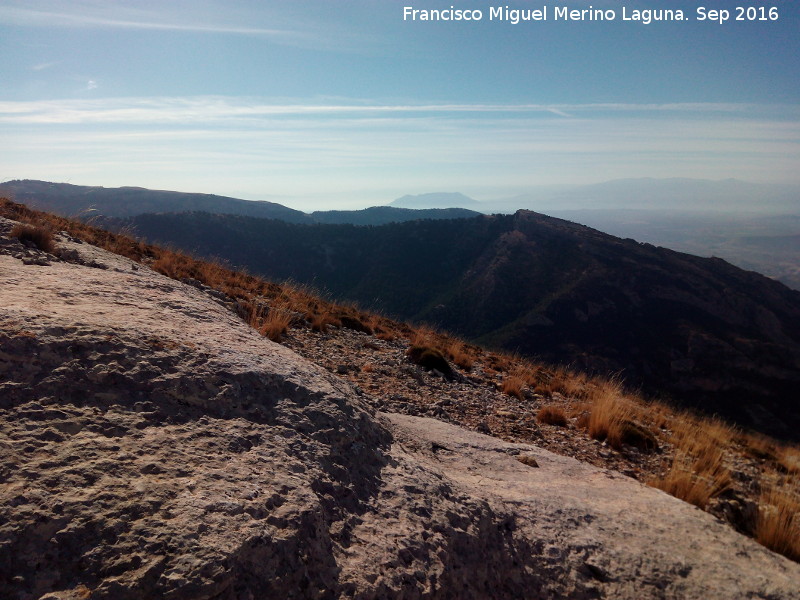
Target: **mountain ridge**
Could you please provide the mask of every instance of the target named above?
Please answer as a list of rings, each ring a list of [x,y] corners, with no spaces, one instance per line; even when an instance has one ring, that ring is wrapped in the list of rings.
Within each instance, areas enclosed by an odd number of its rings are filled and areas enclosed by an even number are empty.
[[[308,224],[320,223],[372,225],[423,219],[469,218],[480,213],[459,207],[447,208],[406,208],[391,206],[377,206],[359,210],[334,210],[305,213],[274,202],[246,200],[209,194],[155,190],[132,186],[109,188],[98,186],[82,186],[33,180],[16,180],[0,184],[0,194],[5,194],[38,210],[43,210],[64,216],[81,218],[85,220],[99,217],[124,218],[146,213],[170,213],[200,211],[218,214],[228,214],[281,220],[289,223]]]
[[[790,401],[800,377],[800,293],[755,273],[743,271],[719,259],[702,258],[614,237],[581,225],[521,210],[515,215],[483,216],[465,220],[419,221],[364,229],[349,225],[309,226],[214,215],[141,215],[124,224],[151,241],[171,244],[208,257],[216,256],[273,279],[309,284],[341,300],[349,300],[396,317],[425,322],[475,341],[599,373],[621,373],[631,385],[642,385],[647,392],[675,394],[694,406],[778,436],[796,437],[793,423],[800,423],[798,407]]]

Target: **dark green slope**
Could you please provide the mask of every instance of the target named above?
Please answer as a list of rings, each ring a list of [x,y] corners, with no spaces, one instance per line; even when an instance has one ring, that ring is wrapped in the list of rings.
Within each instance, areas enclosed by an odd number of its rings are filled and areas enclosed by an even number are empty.
[[[98,186],[83,186],[32,180],[16,180],[0,184],[0,193],[35,209],[86,220],[100,217],[121,218],[143,214],[156,213],[205,212],[216,214],[228,214],[281,220],[285,222],[311,224],[315,223],[336,224],[375,225],[416,220],[471,218],[481,213],[462,208],[417,209],[386,206],[376,206],[359,210],[343,210],[317,211],[307,214],[273,202],[261,201],[250,201],[215,195],[156,190],[136,187],[106,188]]]
[[[296,223],[308,223],[313,221],[304,213],[273,202],[244,200],[210,194],[188,193],[157,190],[135,187],[107,188],[96,186],[85,186],[30,180],[18,180],[0,184],[0,194],[32,208],[70,217],[87,218],[97,215],[112,217],[127,217],[144,213],[203,211],[244,215],[263,218],[279,219]]]
[[[454,219],[471,218],[482,214],[474,211],[462,208],[421,209],[399,208],[389,206],[376,206],[359,210],[343,210],[315,211],[308,215],[315,223],[329,224],[379,225],[416,220],[447,219]]]
[[[622,373],[626,380],[655,394],[668,393],[685,402],[779,436],[797,439],[800,414],[795,392],[800,382],[800,293],[757,274],[744,271],[717,259],[705,259],[610,236],[576,224],[521,210],[515,215],[439,221],[420,221],[372,227],[343,225],[305,226],[257,219],[203,214],[138,216],[130,222],[139,234],[154,242],[171,243],[206,256],[217,256],[277,280],[292,279],[400,318],[428,322],[489,345],[575,365],[592,372]]]

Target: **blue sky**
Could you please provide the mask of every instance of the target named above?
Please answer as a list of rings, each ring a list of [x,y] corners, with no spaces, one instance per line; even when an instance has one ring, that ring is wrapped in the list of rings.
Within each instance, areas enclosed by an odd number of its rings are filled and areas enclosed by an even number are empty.
[[[796,1],[753,2],[752,6],[777,7],[779,20],[720,23],[696,20],[696,6],[733,9],[734,2],[678,0],[514,3],[390,0],[316,1],[145,0],[135,1],[0,0],[0,180],[30,178],[105,186],[131,185],[276,200],[299,208],[352,207],[383,203],[410,192],[460,191],[482,200],[513,195],[542,184],[589,183],[628,177],[738,178],[758,182],[800,183],[800,5]],[[482,22],[404,22],[403,6],[421,9],[480,9],[484,15]],[[549,7],[549,20],[515,25],[487,18],[491,6],[525,9]],[[586,7],[615,10],[616,21],[553,21],[554,6]],[[629,14],[638,9],[682,9],[689,20],[645,24],[622,20],[623,6]]]

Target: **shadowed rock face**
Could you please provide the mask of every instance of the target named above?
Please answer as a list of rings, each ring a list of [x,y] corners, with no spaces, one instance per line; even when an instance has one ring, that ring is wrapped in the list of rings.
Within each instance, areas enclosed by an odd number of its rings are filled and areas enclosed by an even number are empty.
[[[709,515],[633,481],[530,446],[509,444],[432,420],[374,413],[352,388],[246,327],[219,299],[113,255],[59,236],[63,261],[8,239],[9,221],[0,221],[0,502],[0,597],[12,599],[143,598],[605,598],[796,598],[800,567],[726,528]]]

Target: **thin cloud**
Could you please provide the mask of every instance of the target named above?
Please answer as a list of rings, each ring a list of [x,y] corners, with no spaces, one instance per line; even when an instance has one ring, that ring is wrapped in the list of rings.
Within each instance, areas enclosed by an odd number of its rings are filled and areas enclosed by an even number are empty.
[[[201,23],[184,23],[150,20],[138,20],[97,16],[93,15],[9,7],[0,7],[0,21],[10,22],[18,25],[32,26],[100,28],[112,28],[142,30],[188,32],[210,34],[228,34],[267,37],[277,41],[311,42],[315,37],[307,32],[282,29]]]
[[[669,119],[668,113],[702,116],[739,114],[750,118],[761,114],[798,116],[800,108],[794,105],[762,107],[758,105],[709,103],[665,104],[577,104],[551,105],[529,104],[390,104],[340,103],[336,104],[278,103],[274,104],[258,99],[240,99],[221,97],[160,98],[120,98],[87,100],[0,102],[0,122],[21,124],[140,123],[222,123],[234,121],[260,120],[291,116],[302,118],[348,117],[357,119],[378,118],[411,118],[440,117],[467,118],[483,114],[544,116],[551,115],[568,118],[595,118],[608,113],[618,113],[620,119],[627,113],[662,115]],[[86,89],[97,89],[97,83],[90,79]]]
[[[52,62],[47,62],[34,65],[31,68],[31,70],[36,71],[43,71],[54,67],[64,62],[62,61],[50,61]]]

